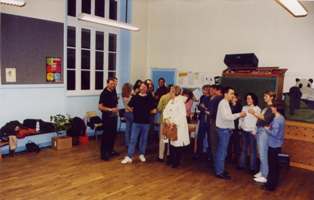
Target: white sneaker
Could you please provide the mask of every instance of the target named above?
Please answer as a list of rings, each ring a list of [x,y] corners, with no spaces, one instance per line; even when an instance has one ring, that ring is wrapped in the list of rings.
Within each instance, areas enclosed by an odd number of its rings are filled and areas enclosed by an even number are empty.
[[[141,162],[146,162],[146,159],[142,153],[140,156],[139,154],[139,158]]]
[[[259,183],[266,183],[267,181],[267,179],[266,178],[261,176],[262,177],[254,178],[254,182],[255,181]]]
[[[132,163],[132,159],[130,157],[126,156],[121,162],[121,164],[123,164]]]
[[[255,174],[254,177],[255,178],[262,177],[262,173],[260,172],[259,172]]]

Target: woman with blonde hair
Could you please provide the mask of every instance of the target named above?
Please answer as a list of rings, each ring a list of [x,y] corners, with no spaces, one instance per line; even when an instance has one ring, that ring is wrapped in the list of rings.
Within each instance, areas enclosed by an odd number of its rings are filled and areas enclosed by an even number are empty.
[[[125,110],[124,116],[126,120],[126,126],[124,138],[126,140],[124,140],[126,147],[128,147],[130,138],[132,124],[133,122],[133,117],[132,108],[129,107],[128,104],[132,97],[132,85],[129,83],[125,83],[122,87],[122,93],[123,103]]]
[[[182,148],[190,144],[190,140],[189,136],[188,127],[186,116],[186,110],[185,105],[186,97],[182,96],[181,93],[181,89],[178,85],[173,86],[173,87],[175,91],[167,105],[163,113],[163,118],[164,122],[170,124],[171,126],[175,125],[177,128],[177,139],[172,141],[170,141],[170,161],[172,165],[173,169],[179,166],[181,158]]]

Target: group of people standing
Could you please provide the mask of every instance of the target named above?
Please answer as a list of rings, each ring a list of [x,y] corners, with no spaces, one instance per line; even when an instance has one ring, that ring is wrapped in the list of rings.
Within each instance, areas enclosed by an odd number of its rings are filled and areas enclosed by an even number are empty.
[[[245,106],[241,105],[240,101],[233,88],[216,85],[203,85],[203,94],[198,105],[198,111],[197,151],[194,156],[196,159],[202,156],[204,149],[203,144],[205,137],[208,145],[206,154],[211,162],[217,178],[230,179],[230,175],[225,169],[225,161],[229,150],[231,159],[235,154],[238,169],[247,169],[254,174],[254,181],[264,183],[267,190],[274,190],[278,184],[279,169],[278,154],[280,153],[283,142],[284,128],[284,118],[275,100],[275,94],[271,92],[264,92],[265,107],[262,111],[258,105],[258,99],[254,93],[245,94]],[[192,112],[193,96],[190,91],[184,90],[176,85],[170,85],[166,87],[164,78],[159,78],[158,83],[158,89],[154,92],[154,86],[150,78],[144,81],[138,80],[133,86],[127,82],[122,88],[122,98],[125,110],[124,116],[126,120],[125,141],[128,153],[120,163],[125,164],[132,163],[136,149],[139,149],[139,161],[146,162],[145,154],[149,132],[154,129],[155,115],[158,114],[160,127],[158,161],[166,161],[174,168],[179,167],[183,147],[190,145],[190,138],[188,124],[194,116]],[[101,159],[107,160],[116,153],[113,149],[117,123],[118,101],[116,90],[117,79],[111,77],[107,82],[107,86],[101,94],[99,102],[99,109],[102,113],[104,128],[101,147]],[[170,140],[163,135],[164,125],[175,125],[177,129],[177,140]],[[259,157],[260,165],[258,172],[257,159],[257,153]],[[247,164],[248,157],[250,158]]]

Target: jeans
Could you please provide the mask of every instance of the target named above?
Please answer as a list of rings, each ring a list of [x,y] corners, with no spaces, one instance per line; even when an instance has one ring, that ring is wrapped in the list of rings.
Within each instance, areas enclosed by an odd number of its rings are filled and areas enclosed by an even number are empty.
[[[133,123],[132,128],[131,137],[130,142],[128,148],[128,155],[131,159],[134,154],[139,135],[140,136],[139,147],[140,154],[144,155],[145,153],[147,143],[149,127],[150,127],[150,124],[147,124]]]
[[[206,133],[208,146],[208,151],[206,152],[209,152],[210,146],[210,140],[209,127],[209,123],[205,121],[202,119],[200,119],[199,126],[199,128],[197,136],[197,154],[200,155],[201,155],[203,151],[203,147],[205,135]]]
[[[269,168],[268,163],[268,135],[264,127],[258,127],[257,130],[257,143],[260,160],[260,171],[262,174],[262,176],[266,178],[268,175]]]
[[[125,139],[125,143],[126,147],[128,147],[130,140],[131,133],[133,120],[133,113],[131,112],[125,112],[124,116],[126,120],[126,126],[124,138]]]
[[[239,166],[243,168],[246,168],[247,164],[247,158],[249,155],[250,160],[249,169],[253,171],[256,171],[257,169],[256,158],[257,160],[257,151],[256,136],[251,133],[246,131],[242,131],[241,137],[242,141],[242,149],[240,158],[239,162]]]
[[[215,165],[215,171],[216,175],[218,175],[222,174],[225,170],[224,171],[225,160],[227,153],[229,142],[231,134],[231,130],[229,129],[217,128],[218,136],[218,141],[216,154]]]

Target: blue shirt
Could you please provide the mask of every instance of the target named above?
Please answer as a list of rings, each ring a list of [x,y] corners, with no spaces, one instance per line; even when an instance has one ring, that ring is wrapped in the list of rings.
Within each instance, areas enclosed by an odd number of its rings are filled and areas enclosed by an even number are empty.
[[[284,141],[285,122],[285,118],[281,115],[277,116],[275,116],[270,125],[270,129],[266,129],[266,130],[269,135],[268,139],[268,143],[269,147],[276,148],[281,147]]]

